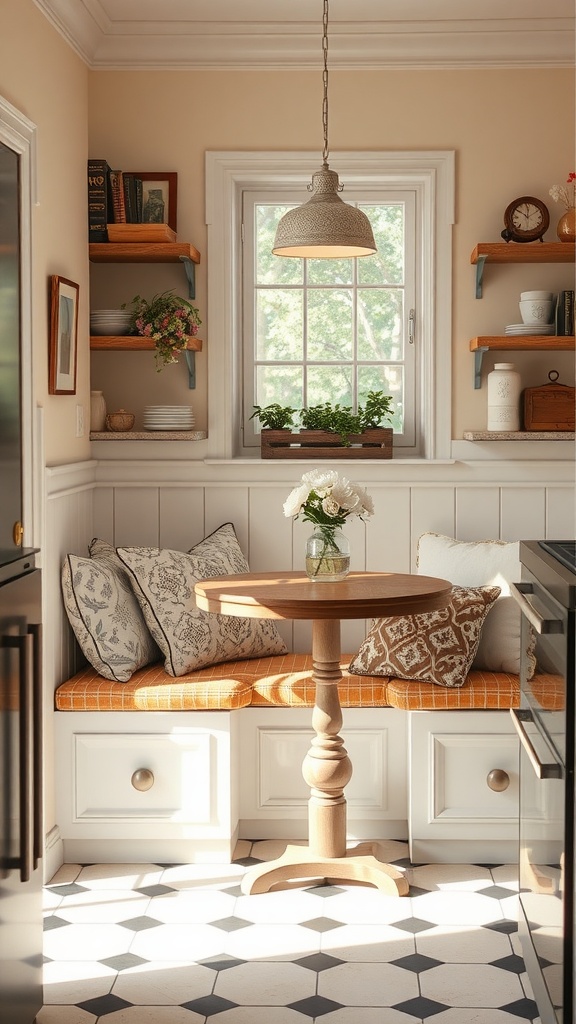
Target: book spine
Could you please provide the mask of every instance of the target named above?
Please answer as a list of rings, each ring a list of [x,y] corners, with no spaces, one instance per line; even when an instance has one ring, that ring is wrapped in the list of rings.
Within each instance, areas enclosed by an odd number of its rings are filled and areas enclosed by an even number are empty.
[[[124,174],[123,177],[123,185],[126,220],[127,223],[134,223],[135,217],[135,212],[133,202],[133,188],[132,175]]]
[[[554,320],[555,330],[555,336],[563,336],[564,332],[564,291],[562,291],[557,294]]]
[[[113,213],[113,219],[115,223],[126,223],[126,213],[124,196],[123,175],[122,170],[110,170],[109,175],[112,195]]]
[[[574,293],[573,289],[568,289],[568,291],[564,292],[564,335],[570,335],[574,334]]]
[[[136,211],[136,223],[142,223],[143,199],[143,182],[141,178],[135,177],[134,180],[135,195]]]
[[[106,160],[90,159],[87,164],[88,202],[88,228],[89,242],[108,242],[107,225],[111,214],[109,180],[109,167]]]

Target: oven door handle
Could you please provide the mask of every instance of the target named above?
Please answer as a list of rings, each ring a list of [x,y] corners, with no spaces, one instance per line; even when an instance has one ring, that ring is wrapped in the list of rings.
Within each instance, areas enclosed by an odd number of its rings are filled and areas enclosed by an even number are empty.
[[[534,595],[534,586],[530,583],[510,583],[511,594],[519,605],[523,613],[540,636],[541,634],[564,633],[564,624],[562,619],[542,616],[539,612],[528,599],[527,595]]]
[[[559,762],[546,763],[541,761],[535,748],[525,730],[523,722],[534,722],[534,718],[532,712],[527,709],[510,709],[512,719],[521,743],[525,750],[534,769],[536,776],[540,779],[557,779],[562,778],[562,767]]]

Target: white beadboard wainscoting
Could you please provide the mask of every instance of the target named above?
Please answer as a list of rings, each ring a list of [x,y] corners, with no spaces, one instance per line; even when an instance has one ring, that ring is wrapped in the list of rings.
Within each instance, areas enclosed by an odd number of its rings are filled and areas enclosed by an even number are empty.
[[[49,676],[56,685],[73,672],[77,658],[60,597],[60,567],[65,553],[86,554],[89,541],[96,535],[118,546],[156,546],[187,550],[225,522],[232,522],[252,571],[303,569],[304,544],[312,526],[283,516],[283,501],[304,472],[319,466],[312,462],[235,463],[95,461],[48,468],[46,495],[46,542],[44,558]],[[566,538],[574,536],[575,516],[574,464],[570,462],[517,462],[418,463],[338,462],[332,468],[367,487],[374,503],[374,516],[364,522],[351,518],[345,528],[351,544],[352,569],[404,572],[416,571],[416,544],[421,533],[432,531],[465,540]],[[286,641],[297,650],[309,650],[310,630],[306,623],[279,623]],[[342,650],[352,650],[362,640],[366,624],[352,621],[342,625]]]
[[[233,524],[252,571],[303,569],[304,542],[312,526],[283,516],[283,503],[304,472],[319,466],[302,462],[224,462],[95,460],[46,470],[46,541],[43,561],[46,633],[46,828],[49,839],[48,871],[64,859],[89,856],[97,849],[100,859],[136,858],[145,848],[150,856],[175,853],[168,839],[153,855],[136,826],[126,825],[126,837],[116,844],[107,836],[105,814],[96,830],[72,804],[90,781],[77,779],[61,745],[77,730],[73,715],[53,715],[53,689],[82,664],[64,612],[60,590],[60,567],[67,552],[86,554],[89,541],[96,535],[118,546],[156,546],[187,550],[226,521]],[[430,530],[461,539],[559,539],[575,536],[574,464],[570,461],[517,461],[420,463],[338,462],[332,468],[367,487],[376,511],[366,523],[353,518],[346,527],[354,569],[415,572],[417,538]],[[240,835],[276,836],[305,829],[305,794],[298,770],[290,774],[292,789],[287,793],[282,764],[269,761],[276,746],[300,752],[307,745],[310,729],[307,711],[250,708],[236,714],[230,724],[231,746],[225,757],[239,768],[231,807],[221,825],[220,848],[206,847],[209,855],[227,853],[237,821]],[[405,779],[409,752],[407,716],[383,708],[378,717],[366,711],[345,716],[351,744],[370,753],[364,779],[358,767],[350,801],[349,826],[358,837],[406,835],[408,804],[405,782],[399,787],[399,764]],[[311,631],[309,622],[279,622],[279,629],[291,649],[310,651]],[[366,621],[342,622],[342,652],[356,651],[366,632]],[[128,718],[101,714],[91,720],[91,733],[126,731]],[[497,833],[508,844],[515,820],[507,811]],[[421,840],[429,857],[437,840],[424,829]],[[451,859],[455,844],[441,844],[436,859]],[[390,789],[390,772],[378,766],[390,757],[395,785]],[[390,735],[403,747],[390,756]],[[109,836],[119,832],[116,821],[110,813]],[[411,841],[421,825],[408,819]],[[189,726],[205,728],[196,713]],[[171,724],[157,721],[153,725],[162,731]],[[466,857],[479,851],[465,847]],[[67,808],[58,821],[58,806]],[[87,715],[79,731],[86,733]],[[461,833],[467,837],[467,817]]]

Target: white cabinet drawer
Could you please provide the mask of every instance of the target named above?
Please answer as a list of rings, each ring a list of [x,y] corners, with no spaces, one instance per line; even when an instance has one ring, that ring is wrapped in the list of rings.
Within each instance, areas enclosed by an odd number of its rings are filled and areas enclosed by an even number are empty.
[[[234,712],[171,713],[126,713],[72,712],[55,715],[58,823],[63,839],[100,841],[139,840],[158,844],[171,840],[194,841],[199,849],[203,840],[222,839],[229,845],[237,828],[237,778]],[[143,769],[151,774],[152,786],[141,788],[135,774]]]
[[[255,708],[244,710],[241,720],[241,765],[240,812],[242,835],[248,838],[248,833],[279,837],[285,833],[280,826],[284,821],[287,838],[304,838],[307,833],[307,808],[310,792],[302,776],[302,764],[314,734],[311,726],[312,709]],[[352,777],[345,790],[349,836],[360,838],[400,837],[406,834],[407,804],[406,715],[395,709],[360,709],[344,708],[341,734],[353,767]]]
[[[515,842],[518,826],[518,744],[508,711],[458,711],[448,712],[411,712],[409,727],[410,769],[410,835],[415,849],[419,841],[435,840],[451,845],[453,862],[457,862],[457,843],[480,842],[473,859],[491,860],[489,849],[493,848],[495,860],[501,859],[502,851],[497,855],[494,841]],[[424,843],[422,850],[434,849]]]

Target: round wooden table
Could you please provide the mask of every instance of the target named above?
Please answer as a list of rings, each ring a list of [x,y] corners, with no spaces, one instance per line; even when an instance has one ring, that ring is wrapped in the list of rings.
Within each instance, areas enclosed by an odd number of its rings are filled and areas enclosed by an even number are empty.
[[[446,607],[452,586],[447,580],[417,575],[374,572],[352,572],[343,580],[333,583],[311,581],[302,572],[281,573],[253,573],[218,577],[198,582],[195,587],[197,606],[203,610],[221,614],[274,619],[307,619],[312,621],[313,680],[315,684],[315,702],[311,722],[315,734],[302,766],[302,773],[311,790],[308,819],[308,846],[289,846],[279,859],[252,868],[243,879],[242,891],[247,894],[265,892],[275,883],[302,878],[346,879],[366,882],[394,895],[407,895],[409,883],[394,867],[377,860],[372,843],[365,843],[348,852],[346,846],[346,804],[344,789],[352,774],[352,766],[340,735],[342,716],[337,686],[342,677],[340,666],[340,619],[374,618],[428,612]]]

